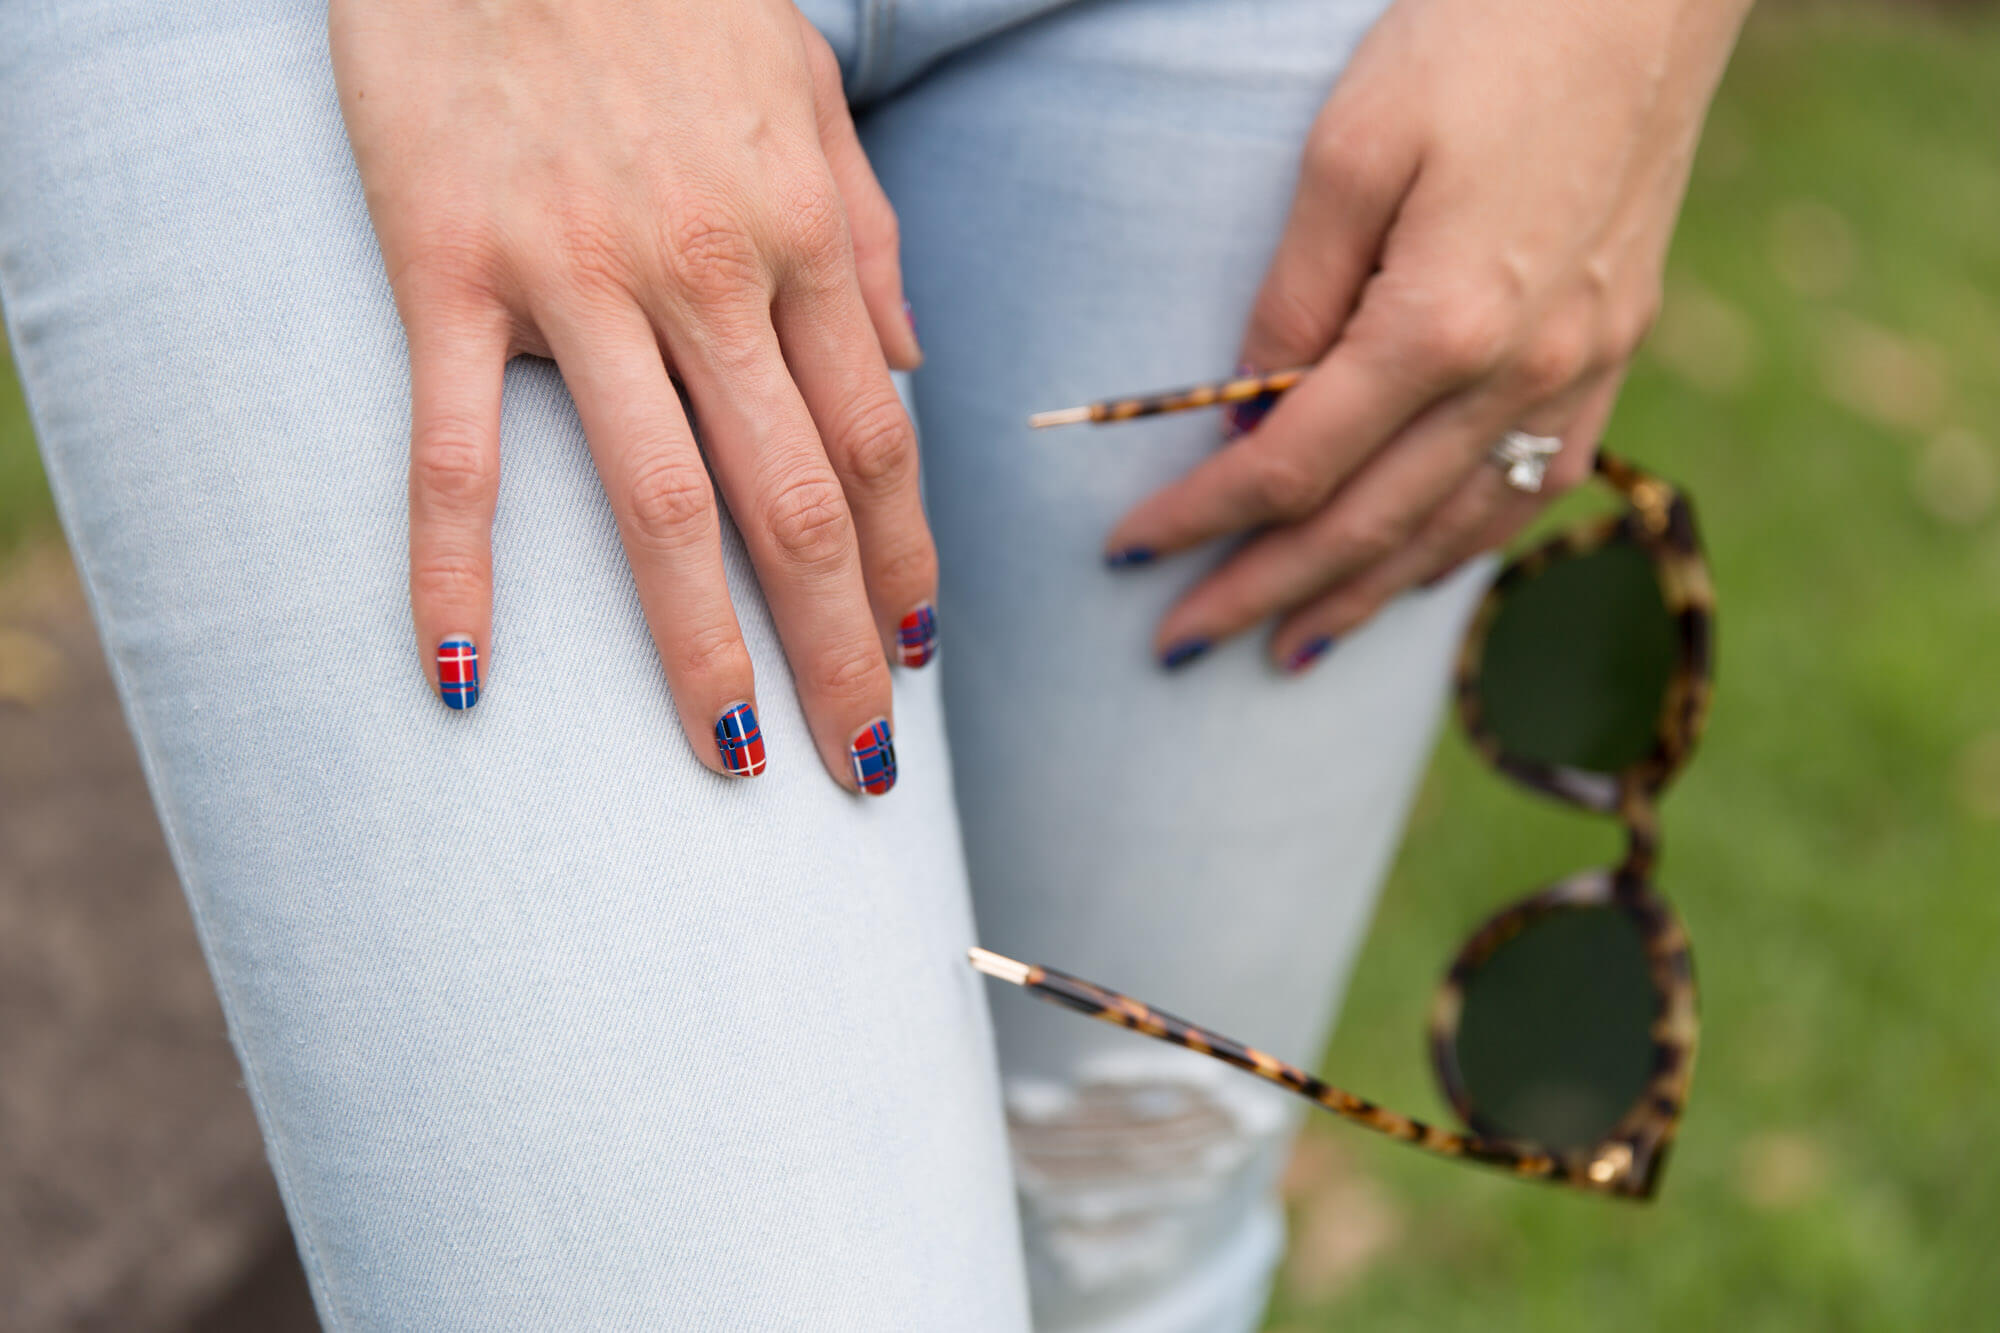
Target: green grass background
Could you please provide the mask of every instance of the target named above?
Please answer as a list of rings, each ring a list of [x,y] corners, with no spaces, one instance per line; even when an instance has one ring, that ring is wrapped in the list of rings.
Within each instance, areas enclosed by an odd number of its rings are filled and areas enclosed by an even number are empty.
[[[1716,108],[1670,268],[1667,314],[1632,378],[1609,437],[1615,447],[1686,484],[1700,501],[1722,601],[1719,694],[1707,747],[1667,807],[1664,879],[1696,938],[1705,1028],[1693,1104],[1662,1198],[1648,1209],[1576,1198],[1428,1160],[1336,1125],[1315,1124],[1294,1175],[1295,1246],[1271,1313],[1274,1330],[1983,1329],[2000,1321],[2000,1168],[1992,1141],[2000,1034],[2000,200],[2000,22],[1991,16],[1890,10],[1772,11],[1755,19]],[[1338,1082],[1418,1114],[1440,1114],[1418,1041],[1430,985],[1463,932],[1503,900],[1616,852],[1614,831],[1501,786],[1450,736],[1442,745],[1324,1067]],[[55,532],[16,387],[0,374],[0,556]]]

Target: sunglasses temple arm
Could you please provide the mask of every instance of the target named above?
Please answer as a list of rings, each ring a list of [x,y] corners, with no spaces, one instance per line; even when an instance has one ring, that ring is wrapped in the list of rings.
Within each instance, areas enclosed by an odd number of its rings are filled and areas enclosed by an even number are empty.
[[[1116,992],[1051,969],[1024,963],[975,947],[968,952],[973,966],[987,975],[1017,985],[1042,998],[1112,1024],[1210,1056],[1284,1088],[1349,1121],[1442,1156],[1459,1157],[1505,1166],[1526,1174],[1549,1175],[1560,1169],[1556,1161],[1506,1143],[1448,1131],[1399,1115],[1328,1084],[1298,1068],[1224,1036],[1209,1032]]]
[[[1303,379],[1309,368],[1297,368],[1260,376],[1248,376],[1126,398],[1103,400],[1076,407],[1038,413],[1029,418],[1029,427],[1037,429],[1072,424],[1117,422],[1147,416],[1179,412],[1251,400],[1269,394],[1282,394]]]

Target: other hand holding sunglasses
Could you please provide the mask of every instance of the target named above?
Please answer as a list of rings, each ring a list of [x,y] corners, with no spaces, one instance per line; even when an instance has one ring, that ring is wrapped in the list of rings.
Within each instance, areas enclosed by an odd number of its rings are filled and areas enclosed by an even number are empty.
[[[1498,770],[1558,800],[1617,818],[1627,833],[1626,852],[1616,866],[1582,872],[1506,907],[1475,931],[1451,964],[1432,1009],[1429,1039],[1435,1073],[1469,1133],[1437,1128],[1377,1106],[1269,1055],[1093,983],[976,948],[970,959],[980,971],[1105,1021],[1209,1055],[1284,1087],[1336,1114],[1439,1155],[1492,1164],[1520,1175],[1628,1197],[1652,1196],[1688,1095],[1698,1030],[1691,952],[1685,928],[1654,886],[1660,796],[1687,761],[1705,725],[1712,684],[1714,597],[1689,500],[1668,483],[1600,451],[1594,473],[1622,498],[1622,509],[1562,532],[1504,566],[1468,628],[1458,668],[1458,711],[1474,745]],[[1280,394],[1301,377],[1294,371],[1041,414],[1034,425],[1117,421]]]

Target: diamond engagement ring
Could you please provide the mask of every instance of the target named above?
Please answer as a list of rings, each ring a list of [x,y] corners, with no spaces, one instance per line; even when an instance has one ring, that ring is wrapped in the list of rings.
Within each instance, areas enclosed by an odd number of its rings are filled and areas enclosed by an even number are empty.
[[[1490,459],[1502,468],[1507,485],[1520,492],[1531,494],[1538,493],[1542,488],[1549,463],[1561,450],[1563,443],[1558,437],[1539,436],[1518,430],[1509,430],[1489,450]]]

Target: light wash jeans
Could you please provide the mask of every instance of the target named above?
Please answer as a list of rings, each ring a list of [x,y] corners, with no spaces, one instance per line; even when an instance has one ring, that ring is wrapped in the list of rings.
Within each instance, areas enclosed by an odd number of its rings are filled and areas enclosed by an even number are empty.
[[[930,360],[913,382],[942,571],[940,666],[896,679],[901,782],[889,799],[850,798],[821,772],[741,544],[725,539],[774,764],[754,783],[712,776],[682,739],[571,401],[551,363],[517,360],[506,381],[493,658],[479,709],[453,714],[429,694],[411,642],[405,581],[406,351],[335,102],[321,5],[260,0],[9,0],[0,7],[0,291],[58,500],[227,1015],[323,1320],[335,1329],[1025,1330],[1160,1333],[1254,1328],[1283,1239],[1272,1184],[1294,1116],[1279,1093],[1219,1066],[1009,994],[990,998],[963,958],[973,941],[1100,979],[1306,1063],[1318,1053],[1438,720],[1450,650],[1477,577],[1402,600],[1301,680],[1280,679],[1252,636],[1173,676],[1150,661],[1149,627],[1214,553],[1114,573],[1098,557],[1112,518],[1218,444],[1212,416],[1031,436],[1027,411],[1224,372],[1285,213],[1304,131],[1380,0],[815,0],[806,7],[840,52],[871,156],[903,219],[906,275]]]

